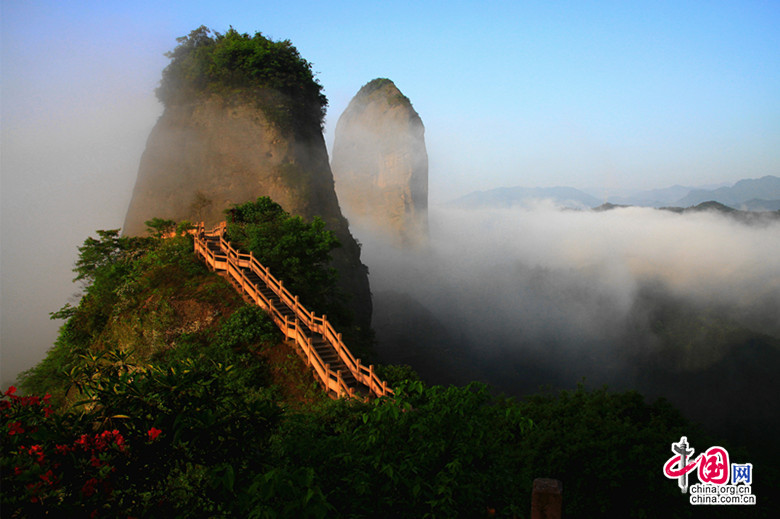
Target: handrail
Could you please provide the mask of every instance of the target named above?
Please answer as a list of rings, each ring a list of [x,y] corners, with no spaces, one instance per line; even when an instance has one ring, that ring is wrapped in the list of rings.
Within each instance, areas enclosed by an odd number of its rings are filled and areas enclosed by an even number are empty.
[[[381,380],[374,371],[374,365],[362,366],[360,359],[355,357],[343,341],[341,333],[337,333],[325,315],[319,317],[305,308],[293,294],[251,252],[247,254],[242,252],[225,239],[227,226],[226,222],[222,222],[213,229],[207,232],[202,222],[190,232],[193,236],[195,253],[203,257],[209,267],[213,269],[226,271],[255,303],[266,310],[287,339],[292,339],[301,349],[306,362],[314,371],[327,391],[332,391],[339,396],[355,396],[355,390],[347,385],[340,370],[333,371],[329,364],[325,363],[313,345],[311,336],[306,334],[303,328],[308,328],[311,332],[319,334],[330,344],[340,359],[356,380],[367,387],[373,395],[381,397],[394,394],[385,381]],[[295,320],[291,322],[248,278],[244,269],[248,269],[259,277],[263,282],[295,316]],[[208,247],[207,237],[219,245],[219,253]]]

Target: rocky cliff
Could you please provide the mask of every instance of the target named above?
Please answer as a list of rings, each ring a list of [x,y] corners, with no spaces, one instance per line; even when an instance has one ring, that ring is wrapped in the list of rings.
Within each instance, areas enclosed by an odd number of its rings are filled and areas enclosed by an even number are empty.
[[[270,42],[258,34],[253,38],[233,32],[211,38],[207,29],[201,28],[180,41],[179,47],[169,55],[174,60],[164,73],[158,95],[165,104],[165,110],[151,133],[141,160],[136,184],[122,231],[128,235],[141,235],[146,229],[144,222],[154,217],[176,220],[204,221],[208,227],[225,219],[224,209],[267,195],[288,211],[307,220],[319,215],[336,234],[342,246],[334,251],[334,267],[339,271],[341,288],[352,300],[351,307],[358,323],[367,330],[371,314],[371,301],[366,268],[360,261],[360,251],[339,208],[325,144],[317,117],[295,117],[308,102],[308,115],[324,108],[324,96],[315,95],[312,99],[295,99],[292,94],[272,88],[266,83],[248,85],[235,80],[237,73],[232,69],[229,82],[219,77],[191,81],[173,66],[189,71],[198,67],[181,61],[199,59],[209,51],[213,56],[208,63],[240,64],[229,44],[231,38],[241,44],[260,42],[278,54],[292,50],[295,64],[304,63],[289,42]],[[296,79],[303,74],[297,71],[293,80],[312,83],[314,78]],[[196,90],[192,87],[206,83],[209,87]],[[229,61],[219,57],[226,53],[233,57]],[[214,71],[214,66],[202,66],[204,70]],[[305,90],[293,87],[291,91]]]
[[[340,117],[336,127],[332,161],[331,165],[336,183],[336,191],[345,214],[353,225],[368,232],[382,232],[398,245],[412,246],[427,242],[428,232],[427,218],[428,196],[428,161],[424,138],[424,125],[407,97],[389,79],[375,79],[362,87]]]

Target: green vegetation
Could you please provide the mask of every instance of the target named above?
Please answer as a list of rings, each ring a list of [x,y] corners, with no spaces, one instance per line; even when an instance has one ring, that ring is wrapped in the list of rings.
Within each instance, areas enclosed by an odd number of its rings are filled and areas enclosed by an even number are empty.
[[[157,96],[166,106],[189,104],[205,96],[217,95],[228,102],[254,102],[274,124],[283,130],[320,131],[323,124],[327,103],[320,84],[314,78],[310,63],[303,59],[289,40],[271,41],[258,32],[253,36],[238,32],[231,27],[224,35],[202,26],[185,36],[178,38],[178,46],[166,55],[172,62],[164,69]]]
[[[156,218],[147,222],[153,237],[145,238],[119,236],[119,230],[97,231],[97,238],[89,237],[79,249],[80,254],[74,269],[77,275],[74,281],[82,283],[84,292],[78,306],[67,305],[51,316],[66,320],[52,349],[41,363],[23,375],[23,388],[32,393],[51,393],[58,404],[65,402],[69,374],[84,362],[85,357],[112,350],[132,351],[134,361],[143,363],[174,350],[181,341],[207,340],[224,319],[244,303],[224,279],[211,275],[203,264],[197,261],[192,253],[192,239],[184,234],[167,240],[160,237],[175,227],[173,222]]]
[[[464,387],[427,387],[408,366],[380,368],[396,388],[396,397],[363,402],[312,397],[313,379],[300,361],[279,343],[279,335],[262,310],[244,304],[222,277],[207,271],[194,257],[190,237],[126,238],[111,230],[85,241],[75,270],[86,291],[77,307],[66,307],[56,315],[67,319],[56,344],[45,360],[25,375],[21,383],[28,392],[55,396],[19,396],[10,388],[0,400],[2,503],[4,516],[132,517],[455,517],[515,517],[528,515],[532,479],[551,476],[563,480],[566,517],[684,517],[697,512],[660,469],[670,454],[669,445],[683,435],[700,448],[718,444],[702,434],[664,401],[648,404],[639,394],[579,389],[554,395],[537,395],[520,402],[492,394],[487,386],[475,383]],[[283,213],[268,200],[233,209],[239,221],[286,220]],[[160,233],[171,228],[170,222],[149,221]]]
[[[336,287],[337,273],[331,266],[331,251],[340,245],[334,233],[326,228],[325,222],[317,216],[310,224],[298,216],[292,216],[268,197],[260,197],[254,202],[237,205],[227,211],[227,238],[244,251],[251,251],[262,264],[269,268],[274,276],[283,281],[288,290],[300,297],[303,304],[313,311],[335,317],[344,314],[342,299],[338,296]]]
[[[384,95],[387,102],[392,106],[404,105],[411,106],[411,102],[408,97],[402,94],[391,80],[386,78],[377,78],[364,85],[357,93],[356,99],[371,98],[377,92],[383,91],[382,95]],[[394,93],[388,97],[387,93]]]

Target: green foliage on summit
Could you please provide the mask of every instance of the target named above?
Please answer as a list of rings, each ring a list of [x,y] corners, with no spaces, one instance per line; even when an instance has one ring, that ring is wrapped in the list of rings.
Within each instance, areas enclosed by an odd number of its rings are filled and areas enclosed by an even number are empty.
[[[392,81],[386,78],[377,78],[362,86],[354,98],[359,99],[371,99],[377,96],[383,96],[390,106],[404,105],[411,107],[411,102],[408,97],[401,93]]]
[[[186,36],[178,38],[178,46],[166,55],[172,62],[163,70],[161,84],[155,93],[165,106],[189,103],[205,95],[216,94],[229,101],[254,101],[270,120],[284,130],[309,130],[322,128],[327,102],[321,86],[314,77],[310,63],[303,59],[289,40],[273,41],[258,32],[251,36],[231,28],[224,34],[213,31],[203,25]]]

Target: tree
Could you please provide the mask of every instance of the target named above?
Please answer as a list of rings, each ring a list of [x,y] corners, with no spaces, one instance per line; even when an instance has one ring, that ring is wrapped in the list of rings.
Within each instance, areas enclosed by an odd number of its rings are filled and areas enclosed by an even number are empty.
[[[252,252],[262,264],[269,268],[274,276],[282,280],[287,288],[313,309],[321,313],[326,313],[340,303],[335,286],[337,275],[335,269],[330,266],[332,249],[341,246],[334,233],[326,228],[323,219],[316,217],[308,223],[298,216],[291,215],[268,197],[260,197],[254,202],[237,205],[226,211],[228,225],[227,230],[228,239],[236,243],[241,249]]]
[[[203,96],[218,95],[228,102],[249,100],[257,103],[271,122],[284,130],[322,130],[327,103],[322,87],[315,79],[309,62],[303,59],[289,40],[273,41],[256,32],[254,37],[231,28],[223,35],[202,25],[188,35],[177,39],[178,46],[166,55],[172,62],[163,70],[161,83],[156,92],[163,105],[187,104]]]

